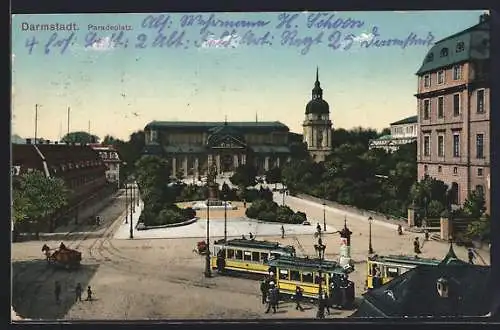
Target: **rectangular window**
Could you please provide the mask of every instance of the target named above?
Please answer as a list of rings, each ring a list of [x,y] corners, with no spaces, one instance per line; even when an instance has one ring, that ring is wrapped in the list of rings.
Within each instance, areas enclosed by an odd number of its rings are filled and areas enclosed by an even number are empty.
[[[453,80],[459,80],[461,79],[462,67],[461,65],[455,65],[453,69]]]
[[[460,94],[454,94],[453,97],[453,112],[454,116],[459,116],[460,112]]]
[[[260,262],[260,253],[258,252],[252,252],[252,261],[259,262]]]
[[[477,171],[477,176],[482,177],[483,175],[483,169],[482,168],[478,168]]]
[[[453,137],[453,157],[460,157],[460,135],[458,134],[454,134]]]
[[[456,175],[458,174],[458,167],[454,167],[453,170],[453,174]]]
[[[428,88],[429,87],[431,86],[431,79],[430,74],[428,74],[424,76],[424,87]]]
[[[282,280],[289,280],[289,274],[288,270],[284,270],[280,269],[279,272],[279,278]]]
[[[477,93],[477,113],[484,113],[484,107],[485,95],[484,90],[478,90]]]
[[[300,282],[301,278],[300,277],[300,273],[299,271],[291,270],[290,273],[290,280],[292,281],[296,281]]]
[[[438,97],[438,118],[443,118],[444,116],[444,97]]]
[[[438,148],[437,153],[438,151],[438,157],[444,157],[444,137],[443,135],[439,135],[438,138]]]
[[[243,251],[239,250],[235,250],[235,259],[239,260],[243,260]]]
[[[386,273],[387,277],[395,278],[395,277],[399,276],[399,269],[397,268],[389,267],[387,268],[386,269]]]
[[[430,156],[430,136],[424,136],[424,151],[424,156]]]
[[[425,120],[428,120],[430,117],[431,108],[431,104],[429,99],[427,99],[423,101],[423,116]]]
[[[480,159],[484,158],[484,135],[482,134],[477,134],[476,137],[476,158]]]
[[[437,82],[438,86],[439,84],[443,84],[445,80],[445,72],[446,71],[442,70],[437,73]]]
[[[312,272],[303,272],[302,275],[302,282],[309,283],[313,283],[313,276]]]
[[[252,259],[252,253],[248,251],[244,251],[244,260],[247,261],[251,261]]]
[[[267,263],[268,261],[268,253],[261,252],[261,256],[260,257],[263,263]]]

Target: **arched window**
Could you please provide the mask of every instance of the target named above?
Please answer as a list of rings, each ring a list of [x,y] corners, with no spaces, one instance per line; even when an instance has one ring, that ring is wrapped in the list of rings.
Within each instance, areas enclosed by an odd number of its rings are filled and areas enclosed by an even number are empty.
[[[464,43],[465,42],[461,41],[457,43],[456,47],[456,51],[457,53],[460,52],[464,51],[465,45],[464,47]]]
[[[442,48],[440,52],[440,57],[444,57],[448,56],[448,48]]]
[[[429,53],[426,58],[426,62],[432,62],[433,60],[433,53]]]
[[[458,205],[459,203],[459,187],[458,183],[454,182],[452,182],[451,187],[451,200],[452,204]]]

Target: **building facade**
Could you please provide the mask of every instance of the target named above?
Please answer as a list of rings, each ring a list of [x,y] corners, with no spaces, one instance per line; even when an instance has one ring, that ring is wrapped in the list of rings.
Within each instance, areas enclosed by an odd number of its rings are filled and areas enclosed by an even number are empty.
[[[92,149],[98,152],[100,158],[103,162],[106,167],[106,171],[105,173],[107,181],[116,184],[119,188],[120,184],[120,168],[121,160],[117,151],[114,147],[110,146],[105,146],[98,144],[91,145]]]
[[[373,139],[369,141],[369,149],[379,148],[384,150],[388,152],[393,152],[399,149],[400,146],[406,144],[415,142],[417,140],[418,130],[418,116],[411,116],[395,122],[390,124],[390,128],[391,134],[382,136],[377,139]]]
[[[489,16],[485,14],[480,17],[479,24],[437,42],[427,54],[422,65],[418,71],[418,91],[416,95],[418,102],[418,117],[419,125],[417,145],[418,177],[422,178],[427,175],[443,181],[451,188],[453,205],[461,205],[472,190],[483,190],[488,210],[490,209],[490,103],[489,60],[490,56],[489,43]]]
[[[290,151],[288,143],[289,128],[281,122],[183,122],[169,122],[153,121],[144,128],[146,143],[144,153],[160,155],[168,159],[172,168],[172,175],[179,178],[193,175],[197,176],[206,175],[209,164],[215,164],[218,173],[231,172],[241,165],[248,163],[253,164],[261,173],[275,167],[280,167],[290,159]]]
[[[93,197],[102,193],[108,187],[105,174],[106,167],[100,158],[97,152],[87,145],[51,143],[50,141],[46,141],[42,144],[33,144],[31,139],[26,139],[26,144],[12,144],[12,175],[16,176],[36,170],[40,171],[48,177],[57,177],[62,179],[69,190],[68,203],[64,210],[60,210],[59,215],[68,214],[73,211],[78,219],[78,208],[87,204]]]
[[[328,155],[332,153],[332,123],[330,119],[330,114],[329,105],[323,98],[323,91],[320,86],[319,75],[319,71],[317,68],[315,85],[312,91],[312,98],[306,106],[305,117],[303,124],[303,142],[307,144],[307,148],[314,161],[319,162],[324,161]]]

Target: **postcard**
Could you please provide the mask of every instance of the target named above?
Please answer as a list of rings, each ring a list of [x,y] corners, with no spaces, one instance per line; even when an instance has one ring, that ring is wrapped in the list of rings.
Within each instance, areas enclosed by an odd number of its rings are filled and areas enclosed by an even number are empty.
[[[234,13],[22,14],[12,16],[12,320],[176,320],[333,319],[357,317],[484,316],[490,312],[489,299],[477,300],[474,295],[486,297],[492,294],[484,285],[490,269],[490,15],[485,11],[301,12]]]

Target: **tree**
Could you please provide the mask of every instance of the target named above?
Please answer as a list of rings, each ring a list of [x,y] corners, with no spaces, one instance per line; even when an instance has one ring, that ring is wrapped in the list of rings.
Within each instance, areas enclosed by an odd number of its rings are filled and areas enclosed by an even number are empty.
[[[256,183],[257,170],[252,164],[246,163],[236,168],[235,172],[230,178],[230,182],[234,185],[239,186],[243,190],[249,186],[254,186]]]
[[[463,212],[468,216],[474,219],[478,219],[484,214],[486,210],[485,199],[483,192],[479,190],[475,190],[470,192],[467,198],[464,202],[463,207]]]
[[[380,132],[379,137],[387,135],[391,135],[391,129],[386,127],[387,128],[382,129],[381,134]]]
[[[63,142],[75,143],[86,144],[95,143],[99,143],[99,137],[95,135],[92,135],[86,132],[82,131],[79,131],[75,132],[71,132],[65,135],[61,140]]]
[[[54,223],[52,218],[48,218],[58,210],[67,204],[68,191],[63,180],[59,178],[50,177],[46,177],[45,174],[39,171],[34,171],[22,175],[19,180],[19,189],[14,195],[15,221],[21,221],[28,219],[36,221],[36,230],[37,236],[42,226],[48,224],[50,230],[53,230]]]
[[[267,171],[265,175],[266,179],[266,182],[269,184],[275,184],[275,189],[277,184],[277,183],[281,182],[282,178],[282,172],[281,168],[277,167],[273,167]]]
[[[171,168],[167,160],[161,157],[149,155],[147,155],[140,158],[135,164],[136,170],[136,179],[138,183],[145,200],[153,197],[160,198],[165,196],[164,192],[170,179]]]
[[[119,140],[114,137],[110,135],[107,135],[103,138],[102,143],[104,145],[110,145],[114,146],[115,144],[115,143]]]

